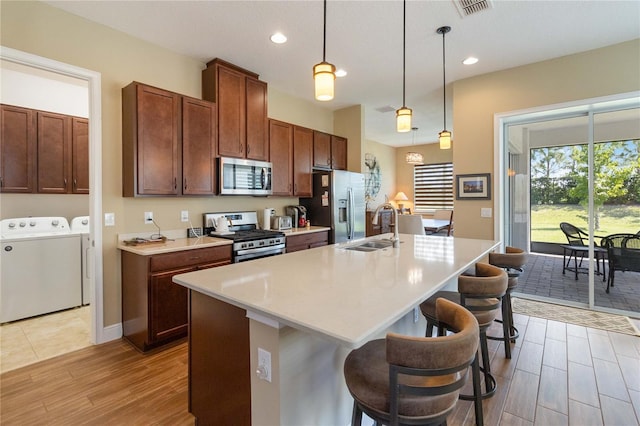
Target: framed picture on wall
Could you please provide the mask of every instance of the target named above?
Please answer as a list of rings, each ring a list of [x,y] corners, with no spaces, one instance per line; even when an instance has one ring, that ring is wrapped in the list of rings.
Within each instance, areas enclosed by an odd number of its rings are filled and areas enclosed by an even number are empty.
[[[456,175],[456,199],[461,200],[483,200],[490,199],[491,195],[491,176],[489,172],[484,174],[476,174]]]

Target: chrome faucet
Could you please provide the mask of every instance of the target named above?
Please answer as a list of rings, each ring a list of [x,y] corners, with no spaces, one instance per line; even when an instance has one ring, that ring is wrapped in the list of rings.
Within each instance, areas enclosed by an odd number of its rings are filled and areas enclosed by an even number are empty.
[[[391,239],[394,248],[399,248],[400,244],[399,234],[398,229],[398,215],[396,209],[389,203],[387,202],[377,207],[374,213],[372,220],[372,224],[377,225],[379,218],[379,212],[384,208],[389,208],[393,211],[394,215],[394,235]]]

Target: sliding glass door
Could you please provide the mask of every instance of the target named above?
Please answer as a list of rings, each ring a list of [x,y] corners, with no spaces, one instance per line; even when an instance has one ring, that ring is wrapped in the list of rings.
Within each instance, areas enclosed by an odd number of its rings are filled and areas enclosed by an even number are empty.
[[[504,228],[502,233],[507,244],[529,250],[531,258],[517,291],[523,296],[580,306],[627,312],[637,312],[640,308],[640,272],[615,272],[615,286],[606,292],[609,268],[606,250],[601,247],[602,237],[618,233],[635,233],[640,231],[640,111],[637,98],[629,106],[619,102],[607,102],[509,117],[503,121],[502,149],[504,166],[502,207]]]

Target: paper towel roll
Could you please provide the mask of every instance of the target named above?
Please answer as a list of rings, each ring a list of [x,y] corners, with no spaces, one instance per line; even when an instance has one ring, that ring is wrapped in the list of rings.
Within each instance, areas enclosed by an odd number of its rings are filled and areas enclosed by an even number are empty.
[[[263,210],[262,225],[262,229],[266,230],[270,230],[271,221],[271,217],[275,215],[275,209],[271,208],[266,208]]]

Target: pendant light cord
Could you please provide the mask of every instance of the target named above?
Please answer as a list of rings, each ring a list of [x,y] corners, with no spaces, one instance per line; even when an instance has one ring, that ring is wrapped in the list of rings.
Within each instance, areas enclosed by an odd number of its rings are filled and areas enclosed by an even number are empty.
[[[443,95],[443,106],[444,118],[443,129],[446,129],[446,77],[445,56],[445,37],[446,31],[442,31],[443,41]]]
[[[405,82],[406,76],[405,78],[406,60],[406,0],[404,0],[403,3],[403,109],[406,105],[405,98]]]
[[[326,26],[327,6],[327,0],[324,0],[324,13],[323,34],[323,62],[326,62]]]

